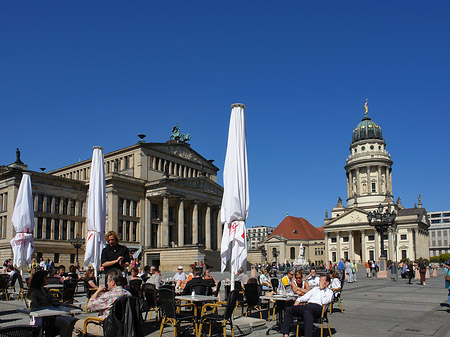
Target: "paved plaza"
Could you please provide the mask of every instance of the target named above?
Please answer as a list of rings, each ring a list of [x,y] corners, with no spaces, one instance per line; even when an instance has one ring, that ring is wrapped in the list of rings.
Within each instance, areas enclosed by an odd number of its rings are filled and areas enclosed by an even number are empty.
[[[388,279],[366,278],[363,269],[358,274],[357,282],[352,284],[346,284],[342,295],[343,313],[335,305],[333,314],[329,318],[333,336],[342,337],[373,336],[411,337],[434,336],[439,337],[450,336],[450,310],[448,303],[447,291],[444,287],[443,270],[439,270],[437,278],[428,279],[425,286],[419,285],[417,280],[413,280],[413,285],[407,285],[407,280],[399,278],[398,282]],[[24,302],[15,300],[7,302],[3,300],[0,303],[0,326],[20,324],[28,324],[28,317],[23,314],[17,313],[16,309],[24,307]],[[159,333],[159,327],[153,322],[145,322],[145,336],[157,337]],[[249,332],[248,336],[264,336],[267,329],[260,329]],[[173,336],[173,328],[166,326],[163,336]],[[219,280],[224,279],[227,275],[214,272],[214,277]],[[84,308],[85,298],[84,294],[80,294],[77,298]],[[267,328],[273,326],[274,322],[265,322]],[[270,335],[280,336],[282,335],[271,330]],[[315,330],[315,336],[320,336],[320,329]],[[240,331],[235,331],[238,337]],[[173,276],[168,274],[163,277]],[[85,318],[84,314],[79,318]],[[204,332],[208,331],[205,327]]]

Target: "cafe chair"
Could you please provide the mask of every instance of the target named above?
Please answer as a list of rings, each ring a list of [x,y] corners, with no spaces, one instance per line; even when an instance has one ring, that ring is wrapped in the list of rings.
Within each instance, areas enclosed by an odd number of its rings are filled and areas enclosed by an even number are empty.
[[[9,300],[9,295],[8,291],[9,283],[9,278],[10,278],[8,274],[0,274],[0,293],[2,293],[5,297],[8,302]]]
[[[62,291],[58,289],[49,289],[50,294],[55,298],[56,298],[62,302],[62,303],[73,304],[78,282],[75,280],[66,280],[65,282],[64,280]]]
[[[247,309],[245,315],[246,318],[249,312],[251,316],[251,313],[252,309],[259,311],[260,320],[261,318],[262,320],[262,310],[260,298],[260,293],[258,290],[258,285],[256,284],[245,284],[244,287],[245,302],[243,303],[247,305]]]
[[[240,305],[242,309],[242,315],[243,313],[243,308],[244,296],[244,292],[242,288],[242,285],[240,281],[235,281],[235,285],[234,289],[239,291],[237,296],[237,300],[235,310],[235,315],[237,315],[237,309]],[[229,295],[231,290],[231,285],[226,285],[225,288],[225,295],[227,299]],[[226,302],[222,303],[220,304],[226,304]]]
[[[276,292],[278,288],[279,284],[279,280],[276,278],[271,278],[271,281],[272,289]]]
[[[141,292],[141,288],[143,281],[140,279],[136,279],[134,280],[130,280],[128,286],[128,290],[132,295],[133,296],[140,298],[142,298]]]
[[[333,290],[333,295],[332,300],[329,311],[331,315],[333,311],[333,303],[338,303],[340,307],[341,313],[343,313],[343,309],[341,301],[341,297],[343,288],[345,281],[343,280],[341,280],[341,288],[338,290]]]
[[[160,312],[160,309],[158,305],[158,299],[157,292],[154,285],[152,284],[143,284],[142,289],[146,305],[146,310],[144,321],[146,321],[148,313],[150,313],[149,320],[151,320],[152,316],[152,312],[154,311],[156,315],[156,321],[159,321]]]
[[[52,284],[61,284],[61,280],[60,282],[61,279],[57,277],[47,277],[47,284],[51,285]]]
[[[212,288],[208,285],[199,284],[197,285],[191,286],[190,292],[195,292],[195,294],[200,295],[211,295],[212,293]]]
[[[174,337],[178,336],[178,330],[180,322],[189,322],[193,324],[195,331],[195,335],[197,336],[198,329],[197,322],[197,311],[195,303],[191,303],[180,305],[176,305],[175,298],[175,292],[170,289],[164,288],[159,288],[159,299],[163,314],[162,320],[160,324],[160,330],[159,337],[162,335],[165,325],[174,325]],[[181,307],[192,307],[194,311],[178,311],[177,309]]]
[[[205,304],[202,308],[202,314],[200,322],[200,325],[197,336],[201,336],[202,330],[204,324],[209,324],[209,337],[212,333],[212,324],[220,324],[223,330],[223,336],[226,337],[226,327],[228,323],[231,329],[232,337],[234,337],[234,331],[232,319],[233,319],[233,313],[235,309],[239,293],[239,289],[234,289],[236,290],[231,291],[228,297],[223,315],[219,315],[215,313],[205,314],[208,308],[220,307],[224,307],[223,305],[216,303],[209,303]]]
[[[320,317],[314,319],[314,323],[319,324],[320,324],[321,332],[321,337],[323,337],[323,333],[324,323],[327,323],[328,333],[329,331],[329,336],[332,336],[332,334],[329,322],[327,315],[331,303],[327,304],[322,307],[322,312]],[[299,331],[300,321],[301,323],[300,316],[297,321],[296,336],[297,337],[299,336]]]
[[[39,326],[23,325],[11,325],[13,326],[4,327],[0,328],[0,337],[38,337],[41,331],[41,327]]]

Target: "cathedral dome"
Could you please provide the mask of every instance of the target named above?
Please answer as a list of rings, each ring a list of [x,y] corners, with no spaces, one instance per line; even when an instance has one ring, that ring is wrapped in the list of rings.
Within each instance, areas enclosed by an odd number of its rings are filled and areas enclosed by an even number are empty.
[[[353,131],[352,138],[352,143],[362,140],[369,139],[383,139],[382,134],[381,127],[368,117],[367,114],[368,110],[367,103],[366,101],[365,108],[365,115],[361,121],[356,127]]]

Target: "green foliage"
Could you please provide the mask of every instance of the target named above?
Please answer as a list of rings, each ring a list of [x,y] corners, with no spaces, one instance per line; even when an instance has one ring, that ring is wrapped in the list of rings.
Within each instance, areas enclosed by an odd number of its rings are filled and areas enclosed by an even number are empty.
[[[407,264],[410,260],[408,259],[410,258],[403,258],[405,259],[401,259],[400,262],[405,263]]]
[[[388,261],[387,259],[387,263],[388,265],[393,264],[393,261],[389,259]]]
[[[430,261],[434,263],[439,263],[440,261],[440,257],[438,256],[432,256],[431,258],[430,256]]]
[[[425,265],[429,265],[430,261],[430,260],[425,258],[424,260],[423,258],[423,260],[425,264]]]
[[[449,258],[450,260],[450,253],[446,253],[442,254],[439,256],[441,264],[442,263],[443,263],[447,261]]]

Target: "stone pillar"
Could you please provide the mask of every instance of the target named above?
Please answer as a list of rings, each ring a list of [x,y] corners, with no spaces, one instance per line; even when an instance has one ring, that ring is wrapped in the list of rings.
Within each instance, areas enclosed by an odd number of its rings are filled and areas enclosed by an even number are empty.
[[[222,234],[223,228],[222,230],[221,215],[221,211],[219,207],[217,218],[217,248],[220,252],[221,246]]]
[[[353,177],[352,170],[349,170],[349,181],[348,190],[349,188],[348,193],[348,198],[351,198],[353,195]]]
[[[163,198],[163,207],[161,227],[161,236],[162,234],[161,241],[161,246],[164,247],[168,247],[169,245],[169,199],[168,195],[164,195]]]
[[[196,245],[197,243],[198,245],[198,203],[197,201],[193,201],[193,207],[192,226],[192,244]]]
[[[361,196],[361,184],[360,169],[358,168],[355,169],[356,173],[356,184],[357,182],[356,192],[357,196]]]
[[[367,184],[367,191],[368,195],[371,195],[372,194],[371,189],[370,172],[370,166],[367,166],[366,168]]]
[[[207,206],[205,218],[205,248],[210,250],[211,248],[211,204],[207,204]]]
[[[415,229],[414,232],[414,258],[415,260],[422,256],[420,256],[420,251],[418,250],[419,240],[419,236],[418,229]]]
[[[364,263],[369,259],[367,259],[366,248],[365,231],[364,229],[360,231],[361,233],[361,262]]]
[[[324,234],[325,248],[325,257],[324,261],[326,264],[330,260],[329,255],[328,248],[329,250],[328,237],[328,233],[325,232]]]
[[[183,247],[184,245],[184,200],[185,199],[181,198],[179,203],[178,212],[178,247]]]
[[[150,247],[151,243],[151,234],[152,218],[151,211],[152,207],[150,198],[145,198],[145,217],[144,224],[145,228],[144,233],[144,247]]]
[[[393,237],[393,230],[394,229],[390,228],[388,230],[388,246],[389,244],[388,250],[388,254],[387,259],[390,260],[395,261],[395,255]]]
[[[352,262],[354,259],[354,246],[353,237],[353,233],[352,231],[348,231],[349,241],[349,258]]]
[[[50,238],[52,241],[55,240],[55,220],[53,219],[51,219],[51,229]],[[53,210],[53,207],[52,208]]]
[[[374,257],[376,261],[379,260],[380,256],[381,249],[380,246],[380,236],[378,232],[376,230],[375,233],[375,252]]]
[[[117,209],[118,203],[118,198],[119,200],[117,193],[113,191],[109,192],[107,192],[107,197],[108,207],[106,208],[108,213],[106,227],[105,232],[107,232],[111,230],[118,232],[118,213]]]
[[[339,261],[341,257],[344,257],[341,254],[340,236],[340,231],[336,232],[336,236],[337,252],[337,261]]]
[[[378,189],[377,194],[381,194],[382,193],[381,176],[381,166],[377,166],[377,187]]]

